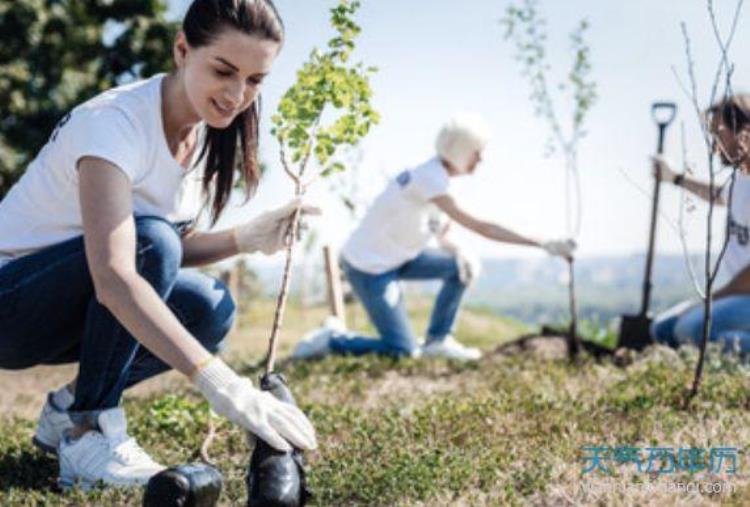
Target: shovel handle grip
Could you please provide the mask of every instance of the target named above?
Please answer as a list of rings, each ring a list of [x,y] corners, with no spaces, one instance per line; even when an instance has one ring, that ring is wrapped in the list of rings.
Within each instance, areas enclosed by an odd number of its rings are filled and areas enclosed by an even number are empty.
[[[677,109],[676,102],[660,101],[652,103],[651,111],[652,117],[655,123],[660,126],[666,126],[672,123],[676,115]]]

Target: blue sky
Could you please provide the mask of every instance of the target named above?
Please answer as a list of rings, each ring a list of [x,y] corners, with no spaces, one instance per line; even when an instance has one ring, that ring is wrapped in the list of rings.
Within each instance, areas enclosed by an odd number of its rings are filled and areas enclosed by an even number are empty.
[[[431,156],[434,137],[441,123],[457,110],[481,111],[492,127],[493,137],[477,175],[457,181],[453,192],[468,210],[523,233],[544,238],[564,235],[564,175],[560,159],[543,157],[546,126],[532,114],[527,88],[498,22],[509,2],[504,0],[430,1],[365,0],[357,20],[363,28],[356,55],[362,61],[380,68],[372,83],[382,120],[361,147],[361,199],[371,199],[390,175]],[[705,157],[695,115],[672,70],[685,77],[685,56],[680,21],[686,22],[697,66],[700,101],[708,101],[710,77],[719,59],[704,0],[635,0],[628,2],[581,0],[560,1],[540,0],[540,7],[550,26],[550,61],[554,72],[564,72],[569,65],[566,35],[582,16],[592,24],[587,37],[592,49],[593,71],[600,97],[588,121],[589,134],[580,145],[580,166],[583,189],[583,216],[579,255],[631,254],[645,250],[651,191],[648,157],[656,147],[656,129],[650,118],[650,103],[661,98],[678,102],[678,120],[668,134],[667,154],[680,161],[680,122],[684,122],[688,157],[697,163],[697,174],[704,175]],[[280,97],[294,79],[294,73],[315,45],[322,46],[331,34],[326,15],[334,0],[277,0],[287,28],[287,42],[264,88],[265,117],[271,115]],[[279,167],[276,142],[267,133],[270,123],[266,121],[261,153],[270,168],[256,199],[242,209],[234,209],[223,223],[237,222],[288,199],[292,189]],[[323,184],[313,190],[312,197],[323,204],[328,215],[320,232],[328,242],[341,243],[352,225]],[[457,237],[483,256],[541,256],[539,252],[489,242],[460,230]],[[688,243],[692,250],[701,250],[705,208],[699,204],[687,218]],[[659,225],[658,249],[661,254],[680,252],[678,235],[664,218]],[[672,222],[678,221],[678,192],[672,187],[663,190],[662,211]],[[750,72],[742,59],[736,59],[734,89],[747,90]],[[745,11],[733,48],[750,48]],[[728,22],[733,1],[722,0],[718,14],[721,22]],[[179,18],[188,1],[172,0],[171,14]]]

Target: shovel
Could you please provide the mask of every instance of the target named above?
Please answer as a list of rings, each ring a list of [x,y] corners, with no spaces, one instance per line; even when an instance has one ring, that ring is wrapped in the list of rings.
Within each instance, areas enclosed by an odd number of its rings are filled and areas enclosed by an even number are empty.
[[[635,315],[622,315],[619,337],[619,346],[637,350],[641,350],[653,342],[650,332],[650,328],[652,320],[649,315],[650,298],[652,286],[651,279],[655,243],[659,196],[661,180],[655,177],[651,214],[649,240],[644,277],[642,298],[640,312]],[[652,104],[651,114],[658,128],[658,144],[657,151],[659,155],[663,154],[665,135],[667,128],[675,118],[677,107],[674,102],[657,102]]]

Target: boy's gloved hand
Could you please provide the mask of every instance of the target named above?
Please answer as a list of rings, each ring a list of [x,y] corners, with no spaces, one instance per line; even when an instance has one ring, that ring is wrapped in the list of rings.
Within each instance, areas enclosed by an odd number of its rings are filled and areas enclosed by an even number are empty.
[[[315,449],[317,445],[314,428],[301,410],[295,406],[280,401],[270,394],[253,387],[249,379],[239,376],[219,358],[215,358],[195,374],[194,383],[209,403],[214,411],[262,439],[270,445],[280,451],[291,451],[290,443],[300,449]]]
[[[300,198],[296,198],[280,208],[265,212],[247,223],[234,228],[233,233],[239,252],[250,253],[258,251],[268,255],[272,254],[285,247],[285,239],[291,226],[295,211],[299,207],[303,217],[307,215],[319,215],[322,211],[317,207],[303,203]]]

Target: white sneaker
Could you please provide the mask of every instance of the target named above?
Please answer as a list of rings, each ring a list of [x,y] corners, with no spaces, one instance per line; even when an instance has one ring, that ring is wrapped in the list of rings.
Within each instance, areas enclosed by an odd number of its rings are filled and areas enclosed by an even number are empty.
[[[322,357],[330,353],[330,340],[335,331],[327,327],[322,327],[312,331],[305,335],[301,341],[297,345],[292,354],[292,359],[302,360]]]
[[[73,403],[74,399],[72,395],[65,386],[57,391],[51,392],[48,394],[46,402],[42,409],[38,422],[36,432],[32,439],[34,445],[47,453],[56,454],[59,443],[65,430],[73,427],[73,424],[69,416],[67,411]]]
[[[339,318],[335,316],[331,315],[326,317],[323,323],[322,327],[329,329],[335,332],[342,334],[348,332],[345,323]]]
[[[437,341],[433,341],[422,347],[422,357],[442,357],[464,361],[471,360],[479,360],[482,355],[481,351],[477,348],[473,347],[468,347],[455,340],[452,335],[448,335],[443,340]]]
[[[306,334],[298,344],[292,354],[292,359],[309,359],[322,357],[330,353],[330,339],[336,334],[344,334],[348,331],[343,321],[335,316],[329,316],[324,321],[321,327]]]
[[[124,410],[118,407],[100,412],[97,421],[99,430],[90,430],[73,442],[66,437],[61,438],[59,449],[60,475],[57,484],[63,489],[68,489],[78,484],[85,492],[99,482],[109,486],[122,487],[145,485],[151,477],[165,468],[150,457],[127,432]]]

